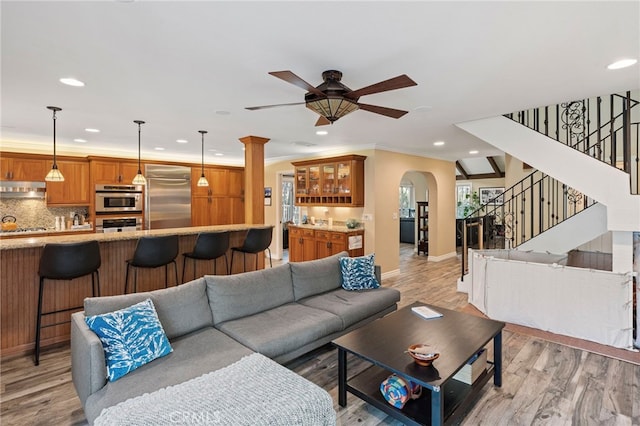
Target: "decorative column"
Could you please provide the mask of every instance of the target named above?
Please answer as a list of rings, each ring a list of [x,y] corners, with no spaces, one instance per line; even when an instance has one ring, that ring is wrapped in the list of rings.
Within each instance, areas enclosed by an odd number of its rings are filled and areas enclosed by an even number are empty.
[[[239,139],[245,146],[245,223],[250,224],[264,224],[264,145],[271,139],[255,136],[247,136]]]

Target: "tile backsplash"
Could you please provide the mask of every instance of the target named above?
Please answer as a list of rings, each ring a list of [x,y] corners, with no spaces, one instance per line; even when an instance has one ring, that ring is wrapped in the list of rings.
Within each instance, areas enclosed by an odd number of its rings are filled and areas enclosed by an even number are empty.
[[[44,199],[14,199],[10,198],[4,199],[0,198],[0,218],[8,215],[15,216],[18,227],[25,228],[39,227],[50,228],[54,228],[55,216],[62,216],[69,218],[71,213],[75,213],[87,216],[88,212],[88,207],[47,207]]]

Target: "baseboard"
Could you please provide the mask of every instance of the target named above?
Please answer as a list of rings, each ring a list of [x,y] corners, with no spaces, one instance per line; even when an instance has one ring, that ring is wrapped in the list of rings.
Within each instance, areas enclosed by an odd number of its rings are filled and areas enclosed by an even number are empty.
[[[384,279],[389,278],[400,275],[400,270],[398,269],[390,271],[389,271],[382,274],[382,278]]]
[[[440,262],[457,256],[457,254],[455,251],[443,255],[437,256],[433,256],[429,255],[428,257],[428,261]]]

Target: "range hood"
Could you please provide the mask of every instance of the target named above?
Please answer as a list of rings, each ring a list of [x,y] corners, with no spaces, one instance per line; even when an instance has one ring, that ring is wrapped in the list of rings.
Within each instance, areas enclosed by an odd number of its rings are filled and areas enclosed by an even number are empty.
[[[0,198],[45,198],[46,185],[44,182],[14,181],[0,181]]]

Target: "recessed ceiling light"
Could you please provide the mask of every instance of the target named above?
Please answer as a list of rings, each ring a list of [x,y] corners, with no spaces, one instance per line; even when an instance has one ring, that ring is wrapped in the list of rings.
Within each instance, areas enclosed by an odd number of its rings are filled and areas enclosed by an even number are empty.
[[[94,133],[99,133],[100,131],[99,129],[91,128],[85,128],[86,133],[87,132]]]
[[[477,150],[473,150],[469,151],[469,154],[477,154],[480,152]]]
[[[324,130],[318,130],[317,132],[316,130],[316,135],[327,135],[328,133],[328,131]]]
[[[624,68],[631,66],[637,63],[637,59],[633,59],[627,58],[628,59],[623,59],[615,62],[607,66],[608,69],[613,70]]]
[[[292,144],[300,146],[309,147],[315,146],[318,144],[302,141],[294,141],[296,142],[292,142]]]
[[[230,115],[230,112],[225,110],[219,110],[215,112],[217,115]]]
[[[86,143],[87,141],[87,140],[79,138],[77,138],[72,141],[76,142],[81,143]]]
[[[81,81],[74,78],[60,78],[59,81],[64,84],[67,85],[77,87],[81,87],[85,86],[85,83]]]
[[[223,156],[224,154],[219,152],[214,154],[216,155],[214,156]]]
[[[156,147],[153,149],[160,151],[162,151],[166,149],[163,147]]]
[[[185,144],[189,142],[185,139],[177,139],[176,142],[178,143]]]
[[[432,109],[432,106],[426,105],[422,105],[424,106],[419,106],[415,108],[414,109],[415,112],[424,112],[429,110]]]
[[[432,144],[435,146],[441,146],[445,145],[445,142],[443,141],[437,141]]]

